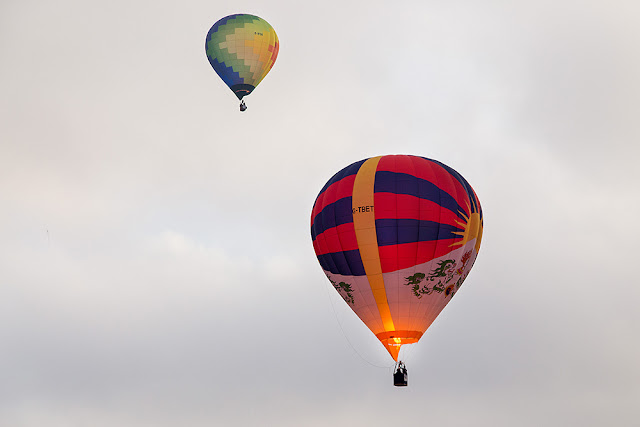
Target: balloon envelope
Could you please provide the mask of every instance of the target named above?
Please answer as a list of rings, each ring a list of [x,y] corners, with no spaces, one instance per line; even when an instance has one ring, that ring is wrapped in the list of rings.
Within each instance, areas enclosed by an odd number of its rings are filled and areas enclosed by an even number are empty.
[[[240,100],[251,93],[273,66],[277,57],[279,49],[279,41],[274,29],[264,20],[256,16],[247,14],[234,14],[221,19],[212,26],[207,35],[205,45],[205,50],[210,63],[216,72]]]
[[[401,345],[416,343],[461,286],[476,259],[482,238],[483,222],[482,211],[476,194],[464,178],[453,169],[437,161],[409,155],[391,155],[370,158],[352,164],[334,175],[321,190],[315,202],[311,217],[311,233],[317,258],[329,280],[346,302],[384,345],[396,361]]]

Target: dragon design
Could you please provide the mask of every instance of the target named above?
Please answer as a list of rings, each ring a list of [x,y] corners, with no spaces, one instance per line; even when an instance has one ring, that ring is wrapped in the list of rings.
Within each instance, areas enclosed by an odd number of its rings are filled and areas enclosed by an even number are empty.
[[[425,278],[425,274],[423,273],[418,272],[411,276],[405,278],[406,282],[407,281],[406,285],[417,285]]]
[[[425,273],[419,272],[405,278],[404,286],[410,286],[414,295],[419,299],[424,295],[429,295],[433,293],[444,293],[446,297],[452,297],[459,288],[466,277],[464,273],[466,267],[471,257],[471,251],[467,251],[461,258],[461,265],[457,268],[457,261],[450,259],[439,261],[436,268],[432,270],[428,276]],[[435,282],[431,288],[428,284],[430,282]],[[455,276],[458,279],[451,283]]]
[[[353,290],[350,284],[343,282],[337,283],[333,280],[329,278],[331,283],[336,290],[343,298],[347,303],[351,305],[355,304],[355,302],[353,294]]]
[[[450,259],[448,260],[443,260],[438,263],[438,267],[433,270],[427,279],[434,282],[436,278],[446,278],[445,283],[448,283],[452,278],[455,271],[456,262]]]
[[[424,295],[428,295],[435,291],[436,292],[441,292],[445,289],[439,283],[434,286],[430,288],[427,284],[419,285],[426,277],[425,273],[418,272],[413,275],[405,278],[406,283],[404,284],[407,286],[412,286],[412,291],[415,296],[419,299]],[[428,277],[427,280],[431,280]]]

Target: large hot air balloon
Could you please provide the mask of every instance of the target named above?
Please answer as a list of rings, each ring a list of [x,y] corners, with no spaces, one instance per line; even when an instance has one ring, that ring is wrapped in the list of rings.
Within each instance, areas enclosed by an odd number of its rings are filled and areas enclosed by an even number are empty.
[[[263,79],[274,65],[279,49],[279,43],[277,35],[271,25],[264,20],[256,16],[247,14],[236,14],[222,18],[213,25],[207,35],[205,45],[206,55],[211,65],[224,82],[236,95],[241,101],[241,111],[245,111],[246,107],[242,98],[250,94]]]
[[[437,161],[409,155],[389,155],[370,158],[351,164],[333,176],[321,190],[315,202],[311,217],[311,233],[316,254],[321,266],[332,285],[359,317],[377,337],[397,362],[400,346],[417,342],[462,285],[476,259],[480,245],[483,227],[482,211],[476,194],[464,178],[453,169]]]

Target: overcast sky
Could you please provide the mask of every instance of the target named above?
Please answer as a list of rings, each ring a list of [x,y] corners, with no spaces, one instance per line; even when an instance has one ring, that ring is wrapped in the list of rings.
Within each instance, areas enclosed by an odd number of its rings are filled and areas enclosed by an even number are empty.
[[[640,84],[640,7],[632,0],[444,1],[159,1],[1,0],[0,9],[0,425],[24,427],[315,426],[390,425],[479,426],[632,426],[640,415],[640,290],[637,277],[640,198]],[[335,172],[360,159],[384,154],[412,154],[437,159],[459,171],[476,190],[484,211],[484,235],[479,257],[464,285],[418,344],[402,349],[409,369],[409,388],[392,387],[390,355],[331,288],[315,258],[309,232],[311,207],[320,189]],[[205,35],[214,21],[233,13],[252,13],[269,21],[282,43],[274,69],[246,100],[249,110],[241,114],[235,97],[209,65],[204,52]]]

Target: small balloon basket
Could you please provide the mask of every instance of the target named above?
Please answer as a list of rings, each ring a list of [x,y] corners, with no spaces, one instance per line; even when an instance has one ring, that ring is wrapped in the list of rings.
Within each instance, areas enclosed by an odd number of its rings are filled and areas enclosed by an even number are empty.
[[[406,367],[403,362],[399,361],[395,367],[395,370],[393,376],[394,386],[401,387],[408,385],[408,375]]]

